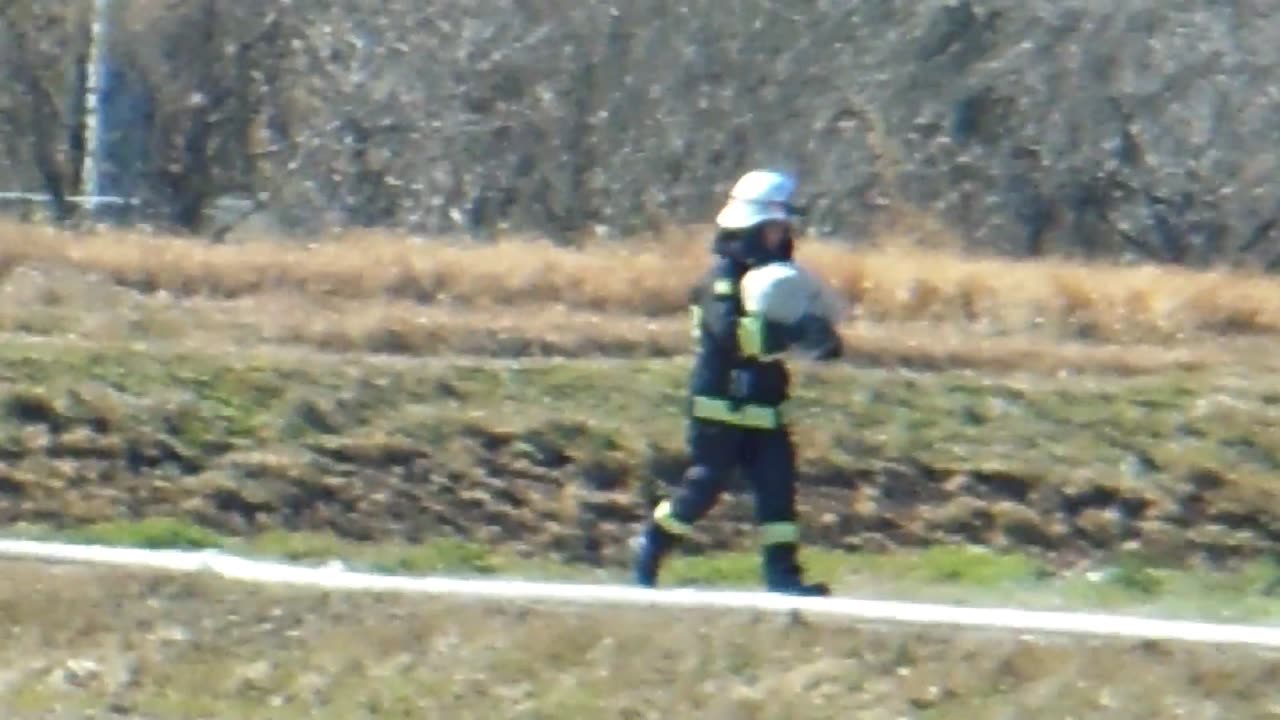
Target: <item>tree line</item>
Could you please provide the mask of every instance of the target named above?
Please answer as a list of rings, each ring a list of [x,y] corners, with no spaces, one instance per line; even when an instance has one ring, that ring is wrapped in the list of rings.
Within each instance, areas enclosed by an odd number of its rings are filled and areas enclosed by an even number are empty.
[[[811,210],[810,230],[857,241],[885,228],[951,238],[968,248],[1024,256],[1055,254],[1206,264],[1223,261],[1276,265],[1280,191],[1275,183],[1280,51],[1266,36],[1280,21],[1274,2],[1134,1],[1108,7],[1083,0],[875,0],[870,2],[734,0],[297,0],[248,4],[210,0],[118,0],[107,55],[104,191],[137,197],[149,221],[177,231],[207,232],[211,210],[230,196],[271,215],[283,230],[304,233],[335,227],[383,227],[424,234],[535,232],[566,240],[584,232],[626,235],[675,223],[706,222],[739,172],[764,164],[798,172]],[[74,220],[86,145],[83,118],[91,3],[7,0],[0,13],[0,190],[47,191],[54,220]]]

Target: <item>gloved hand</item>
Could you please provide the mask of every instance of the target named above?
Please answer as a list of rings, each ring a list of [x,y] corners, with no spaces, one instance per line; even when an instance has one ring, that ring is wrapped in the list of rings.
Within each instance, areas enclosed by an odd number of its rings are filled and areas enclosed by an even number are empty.
[[[802,356],[818,360],[827,361],[841,357],[843,350],[842,340],[830,320],[823,316],[815,314],[806,314],[792,326],[791,346]]]

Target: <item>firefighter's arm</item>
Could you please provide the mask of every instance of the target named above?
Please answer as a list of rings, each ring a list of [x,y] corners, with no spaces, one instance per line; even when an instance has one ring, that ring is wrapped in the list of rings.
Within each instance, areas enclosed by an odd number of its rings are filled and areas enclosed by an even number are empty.
[[[720,272],[718,267],[699,290],[697,299],[693,303],[695,316],[694,320],[695,326],[709,335],[713,343],[724,348],[732,348],[739,341],[741,316],[738,309],[738,289],[729,272]]]
[[[745,312],[736,322],[737,340],[740,352],[745,357],[752,357],[762,359],[770,358],[783,354],[792,348],[794,330],[791,324],[775,320],[759,310],[753,309]]]
[[[838,331],[830,319],[820,314],[809,313],[805,315],[790,327],[790,345],[801,354],[816,360],[832,360],[840,358],[843,353],[843,343]]]
[[[836,314],[833,299],[824,295],[822,287],[807,273],[790,262],[778,262],[755,268],[744,276],[742,283],[743,304],[746,314],[740,325],[739,341],[745,346],[750,344],[764,356],[777,355],[788,351],[820,360],[836,359],[842,355],[842,343],[834,324]]]

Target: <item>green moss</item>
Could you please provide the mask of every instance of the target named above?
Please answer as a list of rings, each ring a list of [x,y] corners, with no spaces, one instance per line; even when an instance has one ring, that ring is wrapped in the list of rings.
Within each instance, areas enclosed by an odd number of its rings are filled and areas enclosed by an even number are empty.
[[[156,549],[202,549],[223,547],[226,540],[213,532],[185,520],[159,517],[135,521],[121,521],[93,524],[67,531],[66,535],[69,540],[76,542]]]
[[[251,550],[265,555],[284,558],[291,561],[318,560],[326,560],[341,557],[350,553],[353,545],[331,534],[307,532],[268,531],[249,539],[246,544]]]
[[[1046,575],[1047,571],[1040,562],[1019,553],[996,553],[980,547],[943,545],[908,553],[905,561],[897,561],[892,570],[901,577],[927,583],[947,583],[991,587],[1027,582]]]
[[[418,545],[401,547],[373,561],[373,567],[380,571],[401,574],[463,573],[470,574],[490,574],[498,571],[503,563],[490,549],[473,543],[451,539],[437,539]]]

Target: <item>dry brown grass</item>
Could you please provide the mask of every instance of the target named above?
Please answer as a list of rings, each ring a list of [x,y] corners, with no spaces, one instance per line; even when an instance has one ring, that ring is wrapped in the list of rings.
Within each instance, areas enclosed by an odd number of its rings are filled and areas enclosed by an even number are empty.
[[[512,238],[492,245],[428,242],[371,233],[319,239],[312,244],[262,240],[219,246],[193,240],[119,232],[76,234],[34,225],[0,225],[0,334],[70,338],[92,343],[144,343],[226,348],[295,346],[332,352],[500,356],[681,356],[690,350],[685,304],[688,287],[707,264],[705,236],[691,231],[573,250],[532,239]],[[1264,277],[1169,268],[1088,267],[1062,262],[1019,262],[894,247],[892,233],[874,249],[853,250],[830,243],[806,243],[800,256],[829,280],[852,309],[840,325],[852,361],[882,366],[1038,371],[1093,370],[1128,373],[1235,366],[1265,369],[1276,363],[1270,348],[1279,320],[1280,285]]]
[[[1168,643],[1020,637],[1004,633],[854,626],[735,613],[670,613],[633,610],[565,610],[416,598],[269,589],[196,578],[177,578],[116,571],[6,563],[1,576],[0,707],[9,718],[108,710],[115,717],[267,717],[598,718],[866,718],[947,718],[1071,717],[1146,718],[1274,717],[1278,660],[1273,652]]]
[[[33,339],[56,337],[98,344],[146,342],[151,346],[278,349],[292,347],[338,353],[386,353],[411,356],[588,357],[667,357],[685,354],[690,348],[687,321],[682,315],[655,317],[623,313],[602,313],[550,304],[526,304],[514,312],[488,307],[422,304],[391,298],[358,299],[316,298],[289,291],[277,291],[227,300],[138,294],[70,272],[19,270],[0,284],[0,331]],[[1275,362],[1263,338],[1226,338],[1214,343],[1192,340],[1162,344],[1100,344],[1034,335],[978,336],[963,327],[925,323],[889,324],[850,320],[841,325],[848,355],[854,362],[886,366],[1040,371],[1100,370],[1130,374],[1192,368],[1220,367],[1246,360],[1251,368]]]
[[[451,303],[502,310],[538,304],[643,317],[683,313],[689,284],[706,267],[707,233],[696,228],[627,242],[589,244],[580,250],[567,249],[534,239],[512,238],[486,245],[415,241],[387,234],[353,233],[308,244],[261,240],[226,246],[122,231],[80,235],[38,226],[0,224],[0,267],[8,269],[28,263],[57,263],[104,275],[113,282],[144,292],[227,299],[259,296],[288,290],[313,299],[396,299],[420,304]],[[1280,284],[1268,277],[1233,271],[1200,272],[1178,267],[1132,267],[968,257],[949,252],[905,248],[887,236],[873,248],[854,250],[834,242],[805,241],[799,259],[815,267],[852,306],[855,318],[880,324],[924,323],[961,326],[980,334],[1017,334],[1124,342],[1166,342],[1194,335],[1270,335],[1280,329]]]

